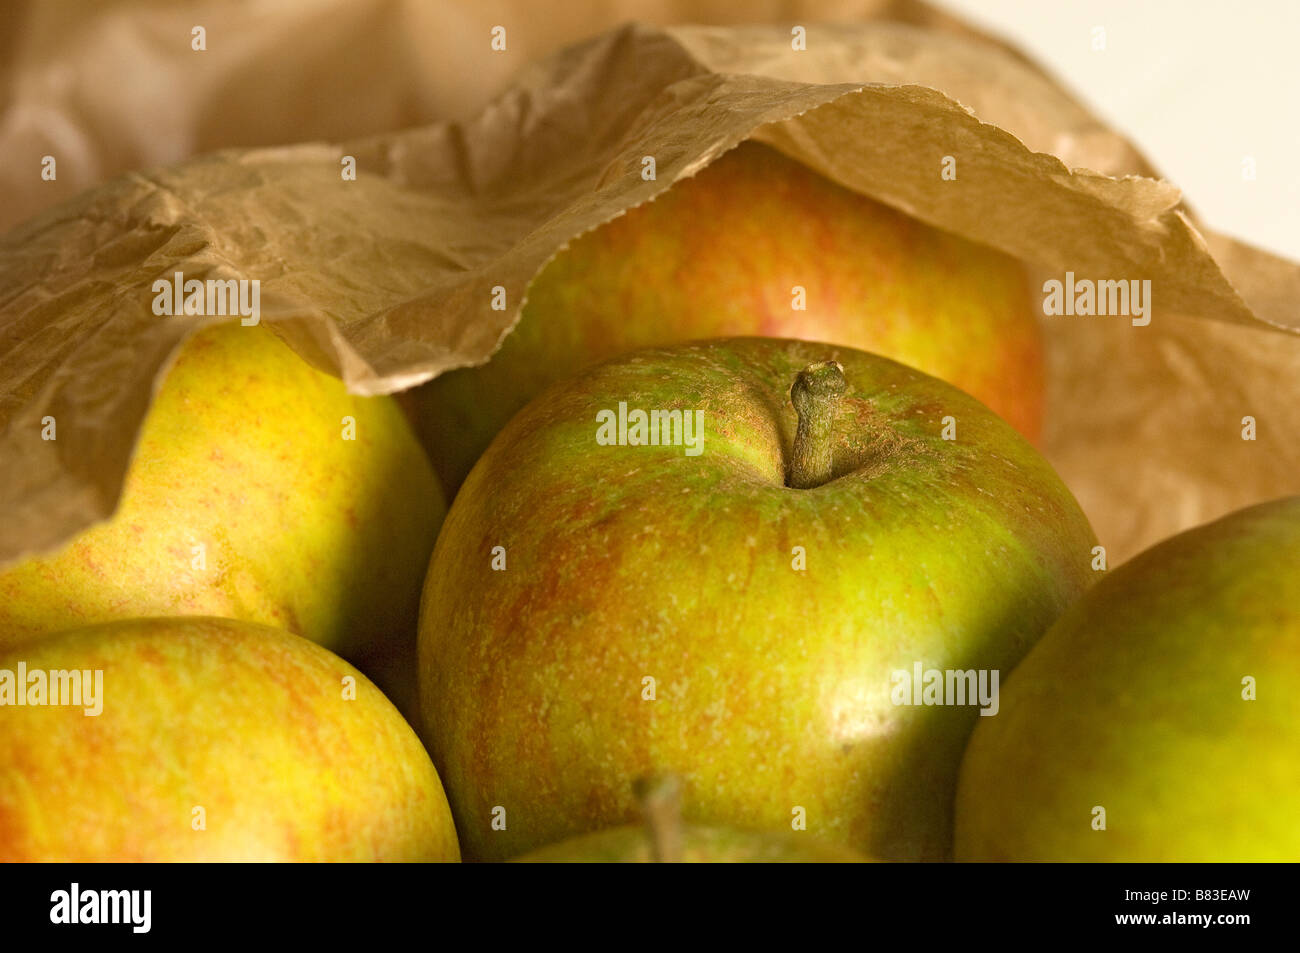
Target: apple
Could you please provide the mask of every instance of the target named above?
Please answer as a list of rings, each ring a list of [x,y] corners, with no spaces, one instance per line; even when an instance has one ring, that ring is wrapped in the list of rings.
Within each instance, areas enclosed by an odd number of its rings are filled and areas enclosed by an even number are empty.
[[[108,521],[87,528],[56,552],[32,555],[0,570],[0,648],[76,626],[140,616],[213,615],[262,623],[296,632],[351,658],[400,646],[414,658],[414,633],[421,581],[445,505],[438,482],[404,415],[390,398],[351,396],[337,378],[312,368],[266,327],[224,324],[200,331],[183,345],[146,417],[116,511]],[[71,454],[78,452],[69,427],[58,438]]]
[[[541,389],[589,364],[636,348],[704,338],[756,335],[826,341],[879,353],[940,377],[980,399],[1035,441],[1041,425],[1045,372],[1040,326],[1021,263],[999,252],[945,232],[837,184],[771,148],[751,140],[653,200],[574,240],[533,281],[517,326],[486,365],[444,374],[419,391],[423,437],[450,499],[497,431]],[[795,287],[804,289],[806,310],[796,310]]]
[[[956,856],[965,860],[1197,862],[1296,861],[1300,856],[1300,520],[1300,496],[1253,506],[1171,538],[1112,571],[1058,621],[1024,660],[1005,687],[999,716],[980,720],[965,756],[956,805]]]
[[[1093,533],[1076,502],[1046,462],[1013,428],[961,390],[885,358],[830,344],[752,338],[687,344],[626,354],[547,390],[511,421],[474,468],[448,513],[429,568],[420,617],[420,697],[426,740],[448,791],[467,858],[498,859],[636,819],[625,779],[666,771],[684,779],[683,816],[692,824],[774,830],[802,824],[809,834],[886,860],[950,855],[952,798],[964,743],[978,716],[976,705],[930,706],[897,688],[896,677],[966,669],[990,689],[1089,582]],[[678,414],[676,423],[661,421],[658,445],[632,445],[645,411]]]
[[[681,853],[673,862],[698,863],[864,863],[868,860],[856,852],[838,845],[821,843],[796,833],[753,832],[724,827],[685,825]],[[647,863],[655,861],[652,840],[641,825],[627,825],[569,839],[515,858],[515,862],[546,863]]]
[[[352,666],[310,641],[269,627],[226,619],[192,617],[115,621],[37,640],[0,653],[0,862],[324,861],[457,861],[459,852],[449,809],[437,773],[414,732],[385,697]]]
[[[645,824],[629,825],[577,837],[516,858],[515,862],[556,863],[638,863],[661,862],[711,863],[856,863],[869,862],[862,855],[841,846],[816,842],[804,834],[743,831],[730,828],[682,824],[680,816],[679,795],[674,787],[672,794],[640,796]]]

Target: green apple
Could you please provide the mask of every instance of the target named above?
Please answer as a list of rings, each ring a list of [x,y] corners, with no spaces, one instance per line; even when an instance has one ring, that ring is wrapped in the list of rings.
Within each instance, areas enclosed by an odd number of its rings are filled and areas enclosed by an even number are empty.
[[[801,824],[809,834],[884,859],[949,856],[952,800],[960,756],[978,714],[976,705],[928,705],[894,693],[914,669],[968,671],[990,688],[997,671],[1009,669],[1089,581],[1093,534],[1078,505],[1045,461],[1010,425],[958,389],[885,358],[827,344],[750,337],[625,354],[548,390],[513,419],[477,464],[454,503],[434,550],[420,612],[420,674],[425,736],[448,791],[467,858],[498,859],[636,818],[625,779],[664,771],[682,776],[687,822],[774,831]],[[657,445],[619,445],[611,417],[627,416],[629,441],[641,438],[639,411],[677,412],[676,424],[662,421]]]
[[[37,640],[0,653],[0,861],[106,862],[221,861],[455,861],[460,858],[454,828],[439,777],[413,730],[378,690],[345,661],[305,639],[267,627],[233,620],[195,617],[112,622]]]
[[[1004,692],[999,716],[981,720],[964,759],[956,808],[956,855],[966,860],[1200,862],[1293,861],[1300,859],[1300,496],[1254,506],[1169,539],[1114,570],[1056,623],[1016,670]]]
[[[674,795],[668,805],[648,807],[643,798],[642,807],[646,814],[646,824],[624,826],[577,837],[516,858],[516,862],[559,863],[638,863],[661,862],[710,863],[863,863],[869,859],[847,848],[810,839],[807,834],[742,831],[731,828],[686,825],[681,822],[677,800]]]
[[[982,400],[1034,441],[1040,429],[1044,389],[1044,361],[1039,322],[1021,264],[992,249],[954,236],[841,186],[765,145],[748,141],[652,201],[578,238],[547,265],[529,288],[520,321],[487,365],[446,373],[419,391],[425,443],[435,449],[435,466],[450,497],[496,433],[541,389],[589,364],[632,349],[714,337],[760,335],[832,342],[881,354],[940,377]]]
[[[76,626],[139,616],[212,615],[263,623],[298,633],[343,654],[358,658],[401,640],[412,656],[420,585],[445,507],[438,482],[404,415],[390,398],[353,397],[336,377],[313,369],[265,327],[225,324],[199,332],[183,346],[146,417],[116,511],[109,520],[86,529],[58,551],[29,557],[0,570],[0,647]],[[72,428],[64,427],[57,438],[70,454],[78,453]]]
[[[674,862],[697,863],[862,863],[868,860],[856,852],[842,846],[818,842],[798,833],[776,833],[747,831],[730,828],[685,825],[681,854]],[[656,861],[652,839],[641,825],[627,825],[577,837],[534,851],[514,860],[518,862],[554,863],[647,863]]]

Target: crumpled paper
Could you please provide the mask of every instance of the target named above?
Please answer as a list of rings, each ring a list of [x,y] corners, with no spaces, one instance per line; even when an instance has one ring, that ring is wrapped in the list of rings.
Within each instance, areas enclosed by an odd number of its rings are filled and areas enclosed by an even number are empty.
[[[792,27],[619,27],[522,68],[511,86],[472,117],[355,139],[225,151],[125,175],[43,212],[0,238],[0,562],[52,547],[112,511],[150,395],[182,341],[210,318],[155,316],[151,307],[157,278],[256,278],[261,284],[261,314],[303,357],[366,394],[402,392],[448,369],[484,362],[513,325],[533,275],[574,237],[657,195],[747,137],[761,139],[840,182],[940,227],[1020,256],[1040,278],[1150,279],[1154,304],[1150,324],[1140,328],[1122,316],[1044,316],[1051,367],[1044,449],[1083,504],[1114,562],[1171,533],[1251,502],[1300,490],[1300,411],[1294,398],[1300,355],[1300,266],[1205,230],[1173,184],[1159,180],[1143,158],[1016,51],[915,3],[884,3],[864,23],[803,25],[807,49],[792,49]],[[248,60],[265,63],[285,47],[262,38]],[[47,414],[59,420],[59,440],[39,439]],[[368,3],[362,21],[370,28],[387,21]],[[356,158],[357,180],[340,175],[345,156]],[[1256,440],[1241,439],[1246,416],[1257,420]],[[644,156],[655,157],[656,178],[642,178]],[[474,40],[485,63],[495,54],[481,35]],[[948,156],[956,161],[956,179],[939,175]],[[504,16],[508,36],[528,21]]]

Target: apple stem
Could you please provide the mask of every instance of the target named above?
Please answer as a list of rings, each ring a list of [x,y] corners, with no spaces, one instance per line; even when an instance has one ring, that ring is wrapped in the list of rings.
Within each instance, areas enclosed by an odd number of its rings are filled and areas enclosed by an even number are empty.
[[[836,405],[847,388],[842,365],[833,360],[812,364],[799,372],[791,388],[790,394],[798,419],[787,483],[790,488],[805,489],[821,486],[832,478],[833,460],[833,425]]]
[[[638,779],[633,786],[650,835],[652,860],[658,863],[680,863],[683,857],[682,832],[680,809],[680,780],[671,774]]]

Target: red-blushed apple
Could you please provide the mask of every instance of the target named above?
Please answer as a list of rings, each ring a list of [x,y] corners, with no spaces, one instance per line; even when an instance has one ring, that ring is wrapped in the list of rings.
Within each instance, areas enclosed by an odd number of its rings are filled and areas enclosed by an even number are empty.
[[[1045,372],[1040,324],[1021,263],[993,249],[959,238],[837,184],[771,148],[748,141],[655,199],[576,239],[543,269],[530,287],[520,321],[487,365],[447,373],[418,391],[425,439],[449,497],[454,493],[480,454],[509,418],[542,389],[583,366],[635,348],[715,337],[758,335],[825,341],[879,353],[940,377],[980,399],[1034,441],[1041,426]]]
[[[413,730],[385,697],[352,666],[310,641],[269,627],[223,619],[192,617],[106,623],[7,648],[0,656],[0,861],[11,862],[315,861],[455,861],[460,858],[454,828],[439,777]]]
[[[496,860],[637,818],[627,779],[661,772],[682,777],[685,822],[763,830],[799,830],[885,860],[950,856],[952,801],[961,752],[980,711],[996,710],[997,673],[1010,669],[1091,579],[1093,535],[1085,516],[1049,465],[1009,424],[957,388],[885,358],[827,344],[753,338],[687,344],[626,354],[548,389],[510,422],[472,471],[451,509],[431,562],[420,614],[420,673],[424,734],[448,791],[467,858]],[[956,687],[942,698],[934,694],[932,672]]]
[[[1294,862],[1300,859],[1300,496],[1256,505],[1168,539],[1113,570],[1060,618],[1011,676],[997,717],[981,720],[964,758],[956,804],[956,855],[959,860],[1081,862]]]

